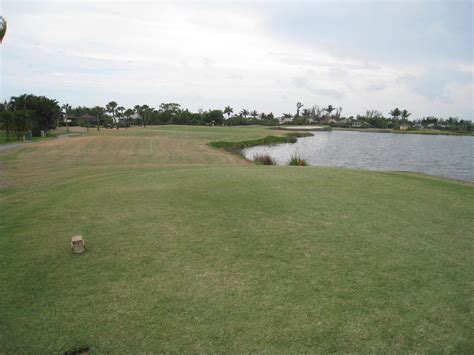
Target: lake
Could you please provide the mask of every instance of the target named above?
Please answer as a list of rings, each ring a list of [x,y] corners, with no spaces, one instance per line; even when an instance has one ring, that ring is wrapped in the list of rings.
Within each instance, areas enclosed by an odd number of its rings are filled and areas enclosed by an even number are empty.
[[[310,165],[318,166],[341,167],[385,171],[408,171],[474,182],[474,136],[456,136],[380,133],[355,132],[351,131],[333,131],[331,132],[313,132],[314,137],[299,138],[297,143],[271,146],[260,146],[249,148],[242,151],[245,157],[252,160],[257,154],[268,154],[280,165],[286,165],[292,156],[297,154]]]

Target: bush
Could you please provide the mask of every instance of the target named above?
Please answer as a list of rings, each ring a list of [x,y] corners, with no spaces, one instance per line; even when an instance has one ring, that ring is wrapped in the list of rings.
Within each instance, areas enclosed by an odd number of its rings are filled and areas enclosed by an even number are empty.
[[[301,159],[299,155],[293,155],[290,160],[289,163],[290,166],[306,166],[308,165],[306,161],[303,159]]]
[[[254,162],[259,165],[276,165],[276,162],[267,154],[264,154],[260,155],[256,155],[254,158]]]

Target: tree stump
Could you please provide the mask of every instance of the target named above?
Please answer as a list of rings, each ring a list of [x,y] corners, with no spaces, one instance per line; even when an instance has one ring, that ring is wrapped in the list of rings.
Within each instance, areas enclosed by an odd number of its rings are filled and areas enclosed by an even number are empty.
[[[73,236],[71,242],[72,252],[75,254],[81,254],[85,252],[85,243],[82,237],[83,236],[77,235],[75,236]]]

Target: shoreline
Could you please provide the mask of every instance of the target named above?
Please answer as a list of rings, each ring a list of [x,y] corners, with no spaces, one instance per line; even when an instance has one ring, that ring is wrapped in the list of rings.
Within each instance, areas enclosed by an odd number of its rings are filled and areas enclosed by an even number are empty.
[[[307,163],[311,167],[324,168],[326,167],[331,168],[335,168],[355,170],[360,170],[370,172],[378,172],[397,173],[407,175],[416,175],[434,178],[437,179],[443,179],[464,183],[474,187],[474,180],[466,180],[458,178],[448,176],[440,175],[435,175],[429,174],[425,172],[412,170],[383,170],[364,168],[358,168],[341,166],[323,165],[316,165]],[[262,142],[259,144],[255,144],[247,146],[238,146],[241,147],[237,151],[229,150],[228,151],[239,154],[241,156],[246,160],[247,160],[256,164],[258,163],[254,160],[247,157],[243,152],[245,149],[260,146],[272,146],[278,144],[278,143],[274,143],[268,144]],[[303,134],[297,137],[302,138],[312,136],[314,136],[314,134],[305,135],[304,132],[300,132]],[[278,142],[281,143],[296,143],[296,138],[294,142],[284,142],[286,141]],[[275,163],[275,165],[280,166],[286,166],[286,164],[279,164]],[[385,131],[381,132],[375,133],[393,133]],[[372,131],[364,131],[361,133],[369,133]],[[237,146],[241,142],[236,142]],[[354,130],[348,130],[351,131],[356,131]],[[406,133],[404,132],[398,132],[401,133]]]
[[[295,125],[291,126],[280,126],[269,128],[274,130],[295,131],[331,131],[332,127],[331,126],[317,125],[313,126],[309,125],[304,125],[300,126]]]
[[[282,136],[267,136],[263,138],[251,140],[238,141],[234,142],[224,141],[213,141],[208,143],[209,146],[219,149],[223,149],[227,151],[241,156],[247,160],[241,152],[244,149],[253,147],[258,146],[270,146],[278,144],[291,143],[296,143],[297,138],[309,137],[314,135],[308,132],[292,132],[286,134]]]
[[[294,125],[282,125],[269,128],[273,130],[296,131],[310,131],[319,132],[342,131],[350,131],[366,133],[383,133],[406,134],[433,135],[460,136],[474,136],[474,132],[468,133],[470,132],[445,131],[433,129],[417,130],[409,130],[403,131],[387,128],[362,128],[340,127],[335,127],[320,125],[310,126],[312,125],[304,125],[300,126]]]
[[[383,133],[406,134],[430,135],[462,136],[474,136],[474,132],[472,133],[453,132],[451,131],[429,130],[411,130],[403,131],[390,129],[374,128],[349,128],[333,127],[332,129],[335,131],[349,131],[365,133]]]

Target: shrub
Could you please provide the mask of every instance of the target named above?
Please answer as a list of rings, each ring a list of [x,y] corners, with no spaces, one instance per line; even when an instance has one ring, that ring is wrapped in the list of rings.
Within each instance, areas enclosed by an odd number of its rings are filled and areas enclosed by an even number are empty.
[[[267,154],[264,154],[260,155],[256,155],[254,158],[254,162],[259,165],[276,165],[276,162]]]
[[[301,159],[299,155],[293,155],[290,160],[289,163],[290,166],[307,166],[307,162],[303,159]]]

